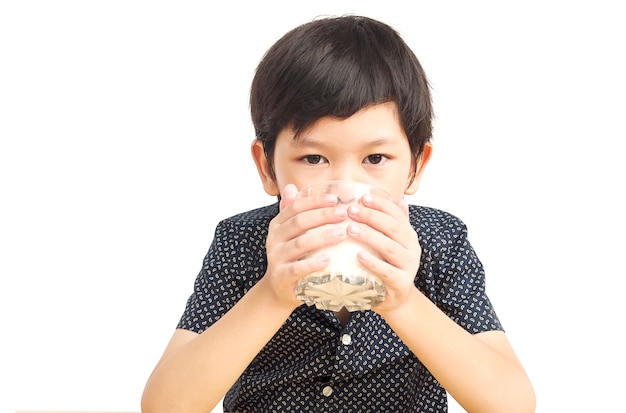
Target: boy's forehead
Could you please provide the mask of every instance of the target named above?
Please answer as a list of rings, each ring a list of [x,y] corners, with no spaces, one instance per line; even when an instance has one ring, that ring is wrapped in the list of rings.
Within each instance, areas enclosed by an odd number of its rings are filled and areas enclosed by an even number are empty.
[[[286,125],[283,129],[283,131],[289,131],[294,135],[294,139],[300,139],[308,134],[322,123],[333,123],[340,124],[345,122],[343,121],[357,121],[363,115],[369,112],[376,112],[380,114],[385,113],[388,121],[390,121],[399,126],[401,126],[401,122],[400,113],[396,102],[392,101],[388,101],[380,103],[371,103],[364,106],[351,115],[347,116],[333,115],[334,114],[322,116],[312,121],[304,127],[300,128],[296,127],[293,120]]]
[[[370,105],[347,117],[327,116],[318,119],[306,128],[299,131],[294,130],[293,127],[288,128],[293,136],[294,140],[305,143],[308,141],[315,141],[319,136],[329,132],[332,133],[350,133],[354,132],[366,136],[383,138],[403,130],[396,104],[391,102],[387,102],[382,104]]]

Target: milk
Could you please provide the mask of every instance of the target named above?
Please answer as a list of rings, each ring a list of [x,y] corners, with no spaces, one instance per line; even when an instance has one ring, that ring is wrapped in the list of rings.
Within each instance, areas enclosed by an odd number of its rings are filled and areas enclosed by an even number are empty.
[[[315,272],[300,280],[296,288],[296,296],[308,305],[315,305],[317,309],[337,311],[344,307],[349,311],[366,310],[370,309],[371,305],[383,301],[385,297],[385,288],[381,281],[358,262],[357,253],[364,250],[375,256],[379,255],[369,248],[351,239],[346,239],[340,243],[320,249],[315,254],[325,253],[329,255],[330,261],[327,267],[320,271]]]
[[[310,274],[298,282],[296,289],[296,296],[308,305],[315,305],[318,309],[338,311],[345,307],[348,311],[367,310],[373,305],[384,300],[386,291],[381,281],[358,262],[357,253],[364,250],[375,256],[380,257],[377,253],[366,246],[348,238],[340,243],[320,249],[309,256],[325,253],[330,256],[330,261],[327,267],[321,271]],[[368,194],[391,199],[387,192],[363,182],[347,181],[333,181],[321,182],[302,189],[298,193],[298,198],[328,194],[336,194],[339,203],[347,208],[352,204],[356,204],[363,195]]]

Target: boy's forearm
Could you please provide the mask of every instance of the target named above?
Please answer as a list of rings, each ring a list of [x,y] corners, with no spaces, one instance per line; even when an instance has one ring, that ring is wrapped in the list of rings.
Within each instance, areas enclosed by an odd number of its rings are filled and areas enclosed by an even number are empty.
[[[293,310],[279,304],[266,294],[261,281],[253,288],[227,313],[208,329],[161,362],[154,371],[147,384],[142,403],[142,412],[205,412],[215,407],[256,355],[278,330]]]
[[[535,406],[534,392],[526,374],[502,332],[490,332],[474,335],[469,333],[444,314],[425,296],[416,288],[410,298],[402,307],[389,314],[381,314],[390,326],[452,396],[469,412],[534,412]]]

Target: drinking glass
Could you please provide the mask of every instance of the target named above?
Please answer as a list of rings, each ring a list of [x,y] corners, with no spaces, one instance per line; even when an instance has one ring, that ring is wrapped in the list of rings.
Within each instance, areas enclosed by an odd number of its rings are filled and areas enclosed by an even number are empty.
[[[306,256],[306,258],[322,253],[329,254],[330,262],[323,270],[309,274],[298,282],[296,289],[296,296],[309,306],[315,305],[317,309],[338,311],[344,306],[348,311],[369,310],[373,304],[381,302],[385,299],[386,290],[384,285],[377,276],[370,272],[358,262],[357,253],[364,250],[371,254],[380,258],[379,254],[367,246],[348,237],[340,243],[322,248]],[[326,181],[302,189],[298,194],[298,198],[328,194],[335,194],[338,198],[339,206],[343,206],[347,209],[350,205],[357,203],[363,195],[368,194],[385,197],[391,199],[390,195],[383,190],[362,182],[348,181]],[[345,229],[350,222],[349,218],[338,224],[332,224]]]

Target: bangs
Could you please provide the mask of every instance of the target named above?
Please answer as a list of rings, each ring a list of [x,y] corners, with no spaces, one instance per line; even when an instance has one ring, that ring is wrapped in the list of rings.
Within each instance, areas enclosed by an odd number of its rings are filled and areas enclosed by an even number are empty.
[[[333,36],[329,33],[329,40],[325,47],[312,50],[312,53],[303,54],[293,62],[292,68],[295,73],[299,73],[298,84],[287,105],[292,109],[289,124],[297,134],[301,132],[317,120],[326,116],[341,118],[348,118],[365,107],[390,101],[398,103],[405,100],[402,95],[404,85],[399,82],[407,73],[395,74],[399,67],[390,65],[404,61],[389,43],[381,44],[380,39],[367,32],[366,28],[358,25],[353,28],[352,36]]]
[[[263,142],[267,156],[271,160],[276,137],[281,130],[288,127],[298,136],[319,119],[328,116],[345,119],[368,106],[389,102],[396,104],[401,124],[405,130],[413,153],[416,158],[426,142],[430,140],[432,111],[429,86],[423,70],[417,58],[395,30],[387,25],[365,17],[345,16],[338,18],[326,18],[313,21],[298,27],[287,33],[268,50],[258,66],[252,84],[250,98],[250,108],[257,138]]]

